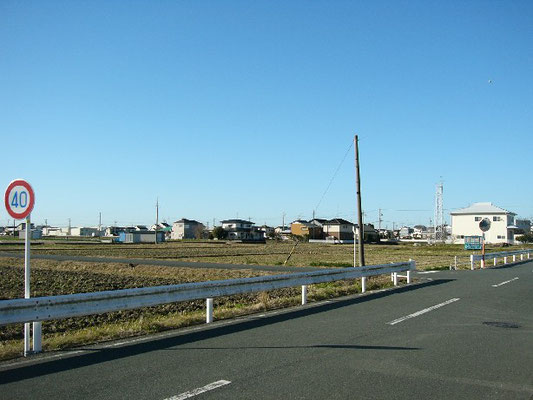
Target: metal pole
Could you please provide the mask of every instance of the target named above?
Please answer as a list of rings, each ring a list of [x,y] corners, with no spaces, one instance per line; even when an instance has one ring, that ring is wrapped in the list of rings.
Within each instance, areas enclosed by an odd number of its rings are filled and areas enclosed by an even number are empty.
[[[355,158],[356,180],[357,201],[358,211],[359,239],[359,266],[365,266],[363,241],[364,237],[364,226],[362,212],[361,198],[360,179],[359,155],[358,148],[358,137],[356,134],[354,138],[355,152]]]
[[[206,323],[212,323],[213,321],[213,298],[207,298],[206,301]]]
[[[301,287],[302,291],[301,296],[301,304],[303,305],[307,304],[307,285],[302,285]]]
[[[28,299],[30,298],[30,243],[31,221],[30,215],[26,216],[25,239],[25,253],[24,257],[25,263],[25,267],[24,271],[25,275],[25,298]],[[26,357],[30,352],[30,323],[24,323],[24,356]]]

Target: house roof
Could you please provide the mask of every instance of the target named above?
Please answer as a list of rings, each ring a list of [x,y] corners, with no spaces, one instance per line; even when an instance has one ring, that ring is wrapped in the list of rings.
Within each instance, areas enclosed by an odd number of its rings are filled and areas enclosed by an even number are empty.
[[[459,215],[480,214],[504,214],[517,215],[514,213],[494,205],[490,202],[478,202],[471,205],[467,207],[455,210],[450,213],[452,215]]]
[[[227,219],[229,220],[225,220],[219,221],[223,224],[232,223],[251,224],[255,224],[253,222],[245,220],[239,219]]]
[[[184,223],[195,224],[199,224],[201,223],[195,220],[191,220],[184,218],[180,219],[182,220],[175,221],[175,223]]]
[[[325,222],[324,221],[324,225],[354,225],[353,223],[344,219],[340,218],[336,218],[334,219],[329,220]]]

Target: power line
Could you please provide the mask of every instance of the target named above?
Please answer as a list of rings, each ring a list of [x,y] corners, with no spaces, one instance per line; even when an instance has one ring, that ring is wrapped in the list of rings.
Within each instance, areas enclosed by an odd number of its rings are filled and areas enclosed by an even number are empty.
[[[353,141],[350,141],[350,144],[344,155],[344,156],[335,171],[325,190],[320,199],[320,200],[314,210],[318,210],[319,207],[330,187],[337,174],[351,149],[353,145]]]

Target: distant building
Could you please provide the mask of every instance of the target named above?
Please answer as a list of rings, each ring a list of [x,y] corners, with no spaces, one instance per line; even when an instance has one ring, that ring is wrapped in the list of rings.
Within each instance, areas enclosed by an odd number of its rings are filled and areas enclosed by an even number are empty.
[[[73,236],[89,237],[93,237],[98,236],[100,232],[98,228],[88,227],[71,227],[70,231],[70,235]]]
[[[298,236],[306,236],[310,239],[323,239],[323,230],[322,226],[320,226],[314,223],[303,220],[297,220],[292,222],[290,228],[292,234]]]
[[[253,222],[239,219],[230,219],[221,221],[222,227],[227,233],[228,240],[258,241],[264,240],[263,233],[256,227],[255,227]]]
[[[464,244],[464,237],[481,235],[482,233],[479,227],[479,223],[485,218],[489,219],[491,223],[490,229],[485,234],[485,239],[486,243],[504,243],[513,244],[515,233],[519,229],[515,224],[515,213],[496,206],[489,202],[474,203],[468,207],[456,210],[451,213],[452,235],[455,243],[460,244]]]
[[[172,228],[171,239],[175,239],[179,240],[184,239],[192,239],[201,238],[204,230],[204,225],[196,220],[191,220],[183,218],[182,219],[174,222]]]
[[[326,237],[331,237],[340,240],[353,240],[354,236],[353,229],[355,225],[349,221],[339,218],[329,220],[325,221],[322,225],[323,232]]]
[[[41,239],[42,237],[42,230],[38,229],[31,229],[30,232],[30,239]],[[19,239],[25,239],[26,230],[21,230],[19,232],[18,230],[18,235]]]
[[[123,231],[119,233],[118,241],[124,243],[155,243],[156,231],[144,230],[145,231],[138,230],[130,232]],[[157,231],[157,242],[163,242],[165,239],[165,233],[162,231]]]
[[[406,226],[404,226],[400,228],[399,233],[399,237],[402,238],[406,239],[410,239],[414,236],[412,236],[414,233],[414,229],[410,227]]]

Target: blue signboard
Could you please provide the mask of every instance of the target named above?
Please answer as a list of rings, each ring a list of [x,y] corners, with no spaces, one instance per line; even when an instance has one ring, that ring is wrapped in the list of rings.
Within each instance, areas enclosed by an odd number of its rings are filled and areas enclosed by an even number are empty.
[[[464,249],[467,250],[481,250],[482,248],[482,236],[465,236],[464,239]]]

